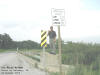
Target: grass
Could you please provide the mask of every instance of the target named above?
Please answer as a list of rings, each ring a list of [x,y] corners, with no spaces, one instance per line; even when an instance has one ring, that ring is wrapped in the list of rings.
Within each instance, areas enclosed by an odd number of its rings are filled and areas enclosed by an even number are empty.
[[[93,70],[92,65],[91,66],[91,67],[86,66],[82,65],[77,65],[73,71],[69,71],[67,75],[100,75],[100,70]]]
[[[5,52],[16,51],[16,49],[10,49],[4,50],[6,49],[0,49],[0,53]]]
[[[5,50],[1,49],[0,48],[0,52],[5,52]]]

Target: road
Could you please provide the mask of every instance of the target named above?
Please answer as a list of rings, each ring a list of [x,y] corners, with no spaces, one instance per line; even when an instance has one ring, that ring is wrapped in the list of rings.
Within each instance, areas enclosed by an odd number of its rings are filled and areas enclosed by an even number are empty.
[[[38,69],[34,68],[31,66],[30,65],[25,59],[21,57],[15,52],[11,52],[9,53],[0,53],[0,75],[45,75],[45,72],[42,71]]]

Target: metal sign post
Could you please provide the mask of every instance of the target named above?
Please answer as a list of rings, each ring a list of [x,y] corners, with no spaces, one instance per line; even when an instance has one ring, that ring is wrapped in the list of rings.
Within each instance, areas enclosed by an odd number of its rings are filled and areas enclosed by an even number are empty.
[[[59,69],[60,75],[63,75],[62,70],[62,57],[61,53],[62,55],[61,46],[61,39],[60,30],[60,26],[64,26],[65,24],[65,10],[63,9],[54,9],[50,10],[53,12],[51,12],[52,16],[52,25],[57,26],[58,26],[58,41],[59,55]]]
[[[45,47],[43,47],[43,63],[45,74],[46,75],[47,75],[46,72],[46,58],[45,51]]]
[[[46,75],[47,75],[46,70],[46,58],[45,47],[47,47],[47,32],[43,30],[41,30],[41,47],[43,47],[43,63],[45,74]]]
[[[17,46],[17,54],[19,50]]]

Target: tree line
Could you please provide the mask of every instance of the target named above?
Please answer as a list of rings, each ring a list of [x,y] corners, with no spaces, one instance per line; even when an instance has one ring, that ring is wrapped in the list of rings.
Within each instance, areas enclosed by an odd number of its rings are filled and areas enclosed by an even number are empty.
[[[5,33],[4,34],[0,34],[0,49],[14,49],[18,48],[23,49],[39,49],[40,48],[40,44],[36,42],[30,40],[22,41],[15,41],[8,35],[10,34]]]

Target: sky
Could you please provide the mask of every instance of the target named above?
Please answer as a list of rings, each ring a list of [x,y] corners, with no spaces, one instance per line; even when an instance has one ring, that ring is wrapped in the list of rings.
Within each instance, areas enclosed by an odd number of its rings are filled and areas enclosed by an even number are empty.
[[[64,26],[60,26],[61,30],[61,38],[65,41],[82,42],[89,42],[100,43],[100,0],[0,0],[0,34],[7,33],[11,36],[12,39],[16,41],[31,40],[35,41],[40,43],[41,34],[41,30],[45,30],[48,31],[50,26],[52,25],[51,9],[53,8],[58,9],[64,9],[65,11],[65,20],[66,24]],[[54,29],[58,34],[57,30],[57,26],[54,26]],[[49,40],[49,38],[46,39]]]

